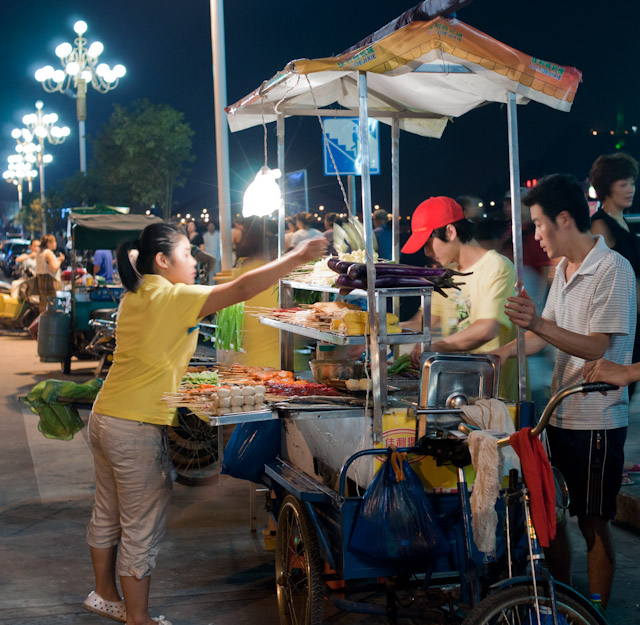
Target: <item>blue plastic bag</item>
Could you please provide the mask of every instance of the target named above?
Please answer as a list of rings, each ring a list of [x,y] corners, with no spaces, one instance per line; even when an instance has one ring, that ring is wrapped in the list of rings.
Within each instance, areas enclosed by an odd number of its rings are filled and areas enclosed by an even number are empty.
[[[402,468],[404,479],[398,481],[392,465],[392,455],[389,456],[366,491],[356,518],[349,544],[349,548],[373,558],[402,564],[436,558],[449,550],[449,546],[442,532],[425,493],[422,483],[402,454],[394,453],[393,461]]]
[[[253,422],[240,424],[236,427],[225,448],[221,473],[237,478],[248,480],[252,482],[267,484],[264,469],[264,465],[276,459],[280,452],[281,438],[281,426],[279,420],[269,420],[271,421]]]

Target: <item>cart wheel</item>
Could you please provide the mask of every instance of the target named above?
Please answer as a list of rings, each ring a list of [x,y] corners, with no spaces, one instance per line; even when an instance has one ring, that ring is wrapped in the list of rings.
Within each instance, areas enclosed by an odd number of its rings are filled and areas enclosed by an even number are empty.
[[[220,473],[220,468],[218,448],[218,428],[208,424],[189,411],[179,410],[178,415],[179,424],[175,427],[168,427],[168,434],[171,460],[177,473],[176,481],[181,484],[189,486],[201,486],[206,485],[214,481]]]
[[[323,587],[317,535],[307,512],[301,502],[292,495],[288,495],[284,500],[279,512],[275,549],[276,569],[277,597],[281,625],[321,625],[323,606]]]

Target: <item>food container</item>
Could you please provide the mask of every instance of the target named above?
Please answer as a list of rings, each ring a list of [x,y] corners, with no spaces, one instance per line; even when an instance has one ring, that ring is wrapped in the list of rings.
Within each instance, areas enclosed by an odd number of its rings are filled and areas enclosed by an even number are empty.
[[[329,383],[333,380],[340,380],[359,379],[364,377],[364,367],[363,363],[359,362],[340,360],[323,360],[311,360],[310,365],[314,378],[319,383]]]

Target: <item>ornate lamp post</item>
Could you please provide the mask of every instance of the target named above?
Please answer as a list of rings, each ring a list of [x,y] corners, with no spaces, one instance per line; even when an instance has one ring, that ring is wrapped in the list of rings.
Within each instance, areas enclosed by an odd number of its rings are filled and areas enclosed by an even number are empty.
[[[42,217],[42,233],[46,235],[45,184],[44,167],[52,161],[52,156],[45,153],[45,140],[54,145],[64,142],[70,131],[68,127],[60,127],[55,125],[58,119],[57,114],[53,113],[43,114],[43,101],[36,101],[36,113],[25,115],[22,120],[26,128],[13,130],[12,135],[18,142],[17,150],[34,156],[38,166],[40,177],[40,193]]]
[[[23,184],[26,179],[30,193],[32,190],[32,180],[36,177],[38,172],[33,167],[33,163],[26,160],[24,152],[8,156],[8,168],[3,173],[3,178],[9,183],[14,184],[17,188],[19,209],[22,208],[23,192]]]
[[[87,88],[89,84],[100,93],[105,93],[115,88],[119,84],[119,79],[125,75],[126,71],[124,65],[118,64],[111,68],[105,63],[98,63],[98,59],[104,48],[102,42],[96,41],[87,47],[87,41],[83,36],[87,29],[87,24],[83,21],[77,21],[74,26],[77,37],[74,41],[75,47],[66,42],[57,46],[55,52],[60,59],[63,69],[54,70],[53,66],[47,65],[35,71],[35,77],[47,92],[53,92],[58,91],[63,93],[73,87],[76,91],[77,118],[79,126],[80,158],[80,167],[82,172],[86,173],[86,147],[85,138],[86,100]]]

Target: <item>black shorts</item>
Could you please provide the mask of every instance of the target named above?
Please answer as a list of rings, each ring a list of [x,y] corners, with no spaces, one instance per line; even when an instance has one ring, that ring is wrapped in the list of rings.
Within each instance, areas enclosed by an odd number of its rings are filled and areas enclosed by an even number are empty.
[[[607,430],[570,430],[549,426],[547,430],[551,457],[551,464],[559,470],[566,480],[570,496],[569,512],[573,516],[589,515],[609,520],[614,518],[616,513],[616,498],[620,489],[624,458],[624,445],[627,431],[626,427]]]

